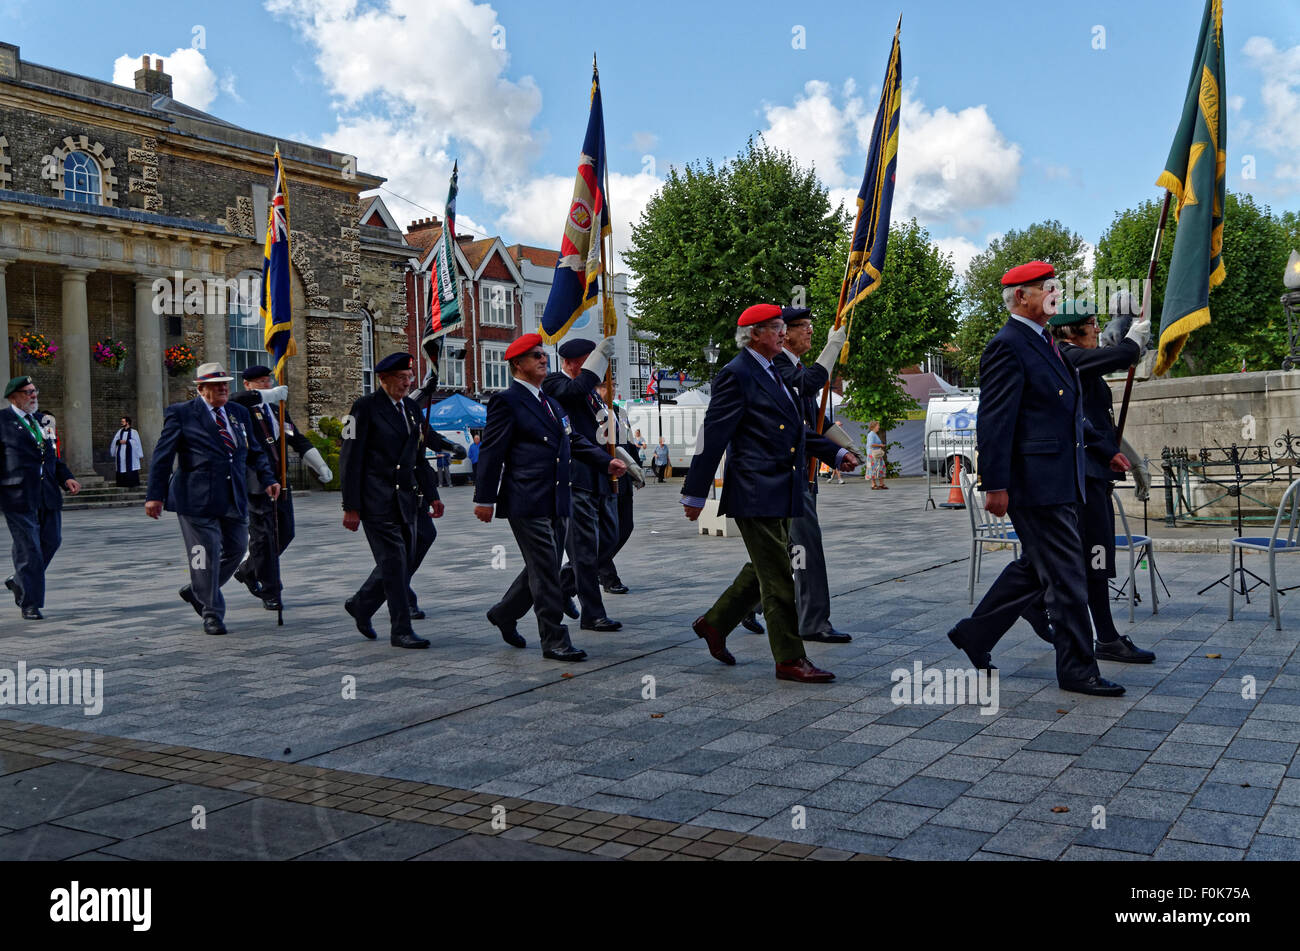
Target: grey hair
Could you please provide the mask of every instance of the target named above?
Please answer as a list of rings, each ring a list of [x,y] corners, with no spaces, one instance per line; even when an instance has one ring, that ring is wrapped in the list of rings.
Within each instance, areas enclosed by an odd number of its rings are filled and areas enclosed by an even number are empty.
[[[775,320],[781,319],[779,318],[772,319],[748,326],[738,326],[736,330],[735,339],[738,348],[743,349],[751,344],[754,331],[772,328]]]
[[[1008,287],[1003,289],[1002,296],[1004,305],[1008,312],[1013,312],[1012,308],[1015,306],[1015,294],[1019,287]]]

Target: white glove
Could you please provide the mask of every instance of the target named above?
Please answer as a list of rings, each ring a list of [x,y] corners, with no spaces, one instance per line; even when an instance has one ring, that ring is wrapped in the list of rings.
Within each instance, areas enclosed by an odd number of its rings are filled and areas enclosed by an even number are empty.
[[[856,450],[846,432],[839,425],[832,424],[821,434],[838,447],[850,450],[857,456],[861,457],[861,454]]]
[[[826,370],[828,377],[833,377],[835,364],[847,339],[847,323],[829,332],[826,345],[815,362]]]
[[[303,455],[303,461],[312,471],[322,484],[328,484],[334,476],[317,448],[313,448]]]
[[[614,353],[615,343],[613,337],[606,337],[598,343],[583,365],[583,369],[591,372],[600,378],[604,378],[609,362]]]
[[[626,450],[622,446],[617,446],[615,451],[616,457],[623,461],[627,467],[626,477],[630,478],[636,488],[643,488],[645,484],[644,474],[641,468]]]
[[[277,404],[288,399],[288,387],[284,385],[280,385],[268,389],[260,390],[263,404]]]
[[[1125,338],[1134,341],[1137,345],[1140,351],[1145,351],[1151,336],[1151,323],[1149,319],[1146,320],[1135,321],[1131,326]]]

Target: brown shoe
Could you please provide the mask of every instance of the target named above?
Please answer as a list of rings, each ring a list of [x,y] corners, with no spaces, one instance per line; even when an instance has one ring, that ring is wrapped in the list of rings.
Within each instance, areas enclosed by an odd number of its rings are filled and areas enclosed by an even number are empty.
[[[790,663],[777,663],[775,669],[776,679],[807,683],[829,683],[835,679],[835,675],[828,671],[819,669],[805,657]]]
[[[693,623],[692,627],[698,637],[705,639],[710,653],[714,658],[727,665],[736,665],[735,657],[725,648],[725,636],[705,623],[702,615]]]

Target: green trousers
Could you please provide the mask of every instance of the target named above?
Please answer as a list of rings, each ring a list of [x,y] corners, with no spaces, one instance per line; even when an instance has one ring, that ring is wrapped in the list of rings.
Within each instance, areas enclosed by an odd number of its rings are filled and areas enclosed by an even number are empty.
[[[799,636],[794,584],[789,551],[789,518],[736,518],[736,522],[746,546],[750,560],[704,616],[704,622],[727,636],[756,603],[761,603],[773,657],[777,663],[790,663],[806,656],[803,641]]]

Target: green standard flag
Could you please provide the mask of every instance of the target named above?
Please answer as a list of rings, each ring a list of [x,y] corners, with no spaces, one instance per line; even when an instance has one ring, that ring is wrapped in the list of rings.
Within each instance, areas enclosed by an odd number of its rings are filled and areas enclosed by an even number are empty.
[[[1172,367],[1191,332],[1210,323],[1209,292],[1227,277],[1222,255],[1226,178],[1226,118],[1222,21],[1224,0],[1207,0],[1182,118],[1164,169],[1156,184],[1173,193],[1178,224],[1163,307],[1155,374],[1162,375]]]

